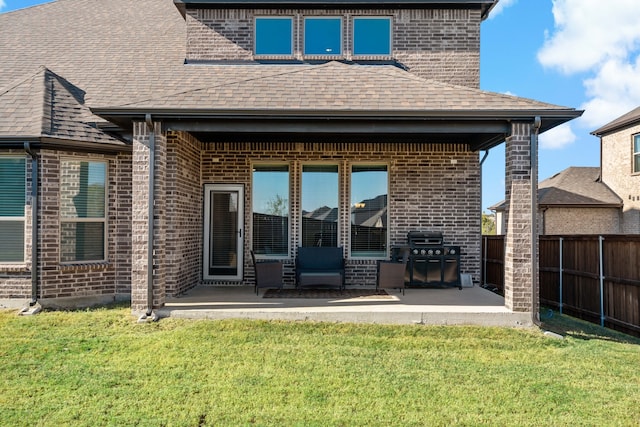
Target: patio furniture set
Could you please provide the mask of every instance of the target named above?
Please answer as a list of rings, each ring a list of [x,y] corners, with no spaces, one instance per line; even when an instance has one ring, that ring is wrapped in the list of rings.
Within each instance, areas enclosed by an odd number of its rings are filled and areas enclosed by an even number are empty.
[[[295,267],[295,281],[297,289],[324,288],[336,288],[343,291],[345,287],[345,263],[342,247],[299,247]],[[255,270],[255,293],[259,294],[259,288],[272,289],[283,289],[283,265],[281,261],[275,260],[257,260],[255,254],[251,252],[253,262]],[[376,289],[401,289],[404,295],[407,255],[400,261],[377,261],[377,274]]]

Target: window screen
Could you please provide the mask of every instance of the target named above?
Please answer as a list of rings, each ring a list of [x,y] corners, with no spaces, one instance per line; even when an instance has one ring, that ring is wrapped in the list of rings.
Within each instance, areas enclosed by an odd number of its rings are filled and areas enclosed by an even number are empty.
[[[391,55],[391,19],[387,17],[355,17],[353,20],[353,55],[380,55],[387,56]]]
[[[253,170],[252,202],[253,210],[253,230],[252,241],[254,253],[258,255],[280,256],[284,257],[289,255],[289,165],[254,165]]]
[[[0,262],[24,262],[24,241],[26,190],[26,163],[24,158],[0,157],[0,210]]]
[[[388,199],[387,195],[388,183],[387,165],[353,165],[351,172],[351,216],[350,233],[351,257],[386,257],[387,245],[388,213]]]
[[[293,51],[292,35],[293,31],[292,18],[288,17],[259,17],[255,19],[255,55],[292,55]]]
[[[330,18],[314,17],[316,18],[305,18],[304,31],[304,55],[342,55],[342,22],[341,18],[334,17]]]
[[[85,161],[67,160],[62,162],[60,190],[61,228],[61,262],[88,261],[100,261],[105,260],[106,204],[106,163]]]

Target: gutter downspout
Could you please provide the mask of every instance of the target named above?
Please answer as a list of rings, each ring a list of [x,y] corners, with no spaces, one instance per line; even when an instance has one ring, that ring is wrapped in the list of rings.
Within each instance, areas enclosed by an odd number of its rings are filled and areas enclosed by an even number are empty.
[[[539,302],[538,267],[538,260],[537,256],[538,250],[537,198],[538,199],[537,191],[538,171],[538,135],[541,125],[541,117],[535,116],[530,138],[530,155],[531,159],[530,163],[531,171],[531,219],[532,223],[531,228],[531,257],[532,279],[532,320],[535,325],[540,326],[541,324],[539,316]]]
[[[482,220],[483,210],[482,203],[483,205],[482,188],[482,170],[483,164],[487,158],[489,154],[489,149],[484,150],[484,154],[480,161],[480,187],[481,191],[480,195],[481,215],[481,244],[483,239],[482,234]],[[487,253],[487,246],[485,242],[484,258],[483,261],[482,281],[482,285],[486,285],[486,273],[487,261],[486,257]]]
[[[32,222],[31,226],[32,232],[31,255],[31,300],[28,306],[19,311],[21,315],[31,315],[39,313],[42,308],[37,299],[38,285],[38,266],[37,262],[38,258],[38,215],[39,211],[38,206],[38,161],[36,153],[31,148],[30,142],[24,142],[24,151],[31,157],[32,186],[31,197],[31,204]]]
[[[147,244],[148,248],[147,255],[147,310],[139,319],[139,321],[155,321],[159,319],[153,311],[153,255],[154,233],[154,188],[155,184],[154,180],[155,170],[155,132],[154,125],[151,114],[145,114],[145,121],[149,133],[149,160],[148,213],[148,239]]]

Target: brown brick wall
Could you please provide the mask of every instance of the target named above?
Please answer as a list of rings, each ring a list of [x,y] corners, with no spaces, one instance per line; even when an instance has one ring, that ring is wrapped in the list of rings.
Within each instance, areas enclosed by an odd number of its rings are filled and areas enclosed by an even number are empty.
[[[150,132],[145,122],[135,122],[133,127],[132,192],[133,197],[132,206],[132,248],[131,289],[132,311],[137,312],[146,311],[149,302],[147,297],[148,281],[148,254],[149,182]],[[161,132],[161,123],[154,122],[155,143],[154,156],[155,171],[154,176],[154,239],[152,272],[153,278],[153,296],[152,307],[158,307],[164,305],[166,294],[166,278],[168,270],[166,259],[167,226],[168,222],[166,202],[167,150],[167,136]]]
[[[531,311],[532,296],[531,287],[532,273],[531,254],[531,197],[530,150],[530,131],[531,125],[527,123],[513,123],[512,128],[512,134],[506,139],[506,172],[505,181],[507,208],[506,215],[505,268],[505,306],[511,310],[524,312]]]
[[[364,10],[278,10],[242,9],[218,10],[214,9],[192,9],[187,11],[187,61],[253,60],[253,21],[255,16],[281,15],[294,17],[294,59],[318,59],[323,57],[305,58],[303,54],[303,28],[305,16],[337,16],[343,18],[343,55],[338,58],[327,57],[323,59],[352,59],[352,45],[351,17],[356,16],[391,16],[393,21],[392,40],[393,48],[392,57],[412,72],[425,78],[477,88],[479,83],[481,13],[476,10],[456,9],[402,10],[396,9]],[[376,57],[362,59],[382,59]]]
[[[129,269],[130,257],[130,214],[126,200],[130,198],[130,186],[127,180],[127,173],[130,173],[130,155],[115,155],[82,154],[48,150],[42,150],[38,153],[39,161],[39,217],[38,298],[43,299],[81,297],[93,297],[128,293],[130,289]],[[107,261],[103,263],[88,263],[68,264],[60,262],[60,161],[65,158],[83,160],[108,160],[108,176]],[[20,268],[9,268],[0,266],[0,298],[29,298],[31,293],[31,201],[29,196],[27,202],[25,239],[27,250],[25,256],[26,263]],[[27,193],[31,193],[30,162],[28,162],[28,178]]]
[[[167,152],[167,184],[166,188],[167,206],[167,263],[168,267],[166,285],[168,294],[173,295],[179,294],[199,284],[202,276],[202,243],[203,193],[201,183],[201,143],[187,133],[170,133],[168,137]]]
[[[300,211],[299,198],[302,163],[317,161],[339,164],[340,172],[340,224],[349,224],[349,167],[352,162],[388,162],[390,184],[389,211],[390,245],[406,244],[406,232],[413,230],[426,230],[442,231],[448,243],[462,246],[462,271],[479,278],[480,262],[480,177],[478,155],[467,150],[466,145],[370,144],[338,144],[274,143],[254,144],[232,143],[213,143],[204,145],[202,156],[202,183],[239,183],[245,185],[245,280],[248,285],[254,282],[249,255],[251,236],[251,162],[277,161],[289,163],[291,180],[290,213],[292,240],[291,260],[285,261],[285,276],[288,284],[293,286],[293,252],[299,243]],[[359,260],[347,260],[347,285],[375,284],[375,261]],[[348,247],[348,227],[342,226],[339,237],[341,245]]]

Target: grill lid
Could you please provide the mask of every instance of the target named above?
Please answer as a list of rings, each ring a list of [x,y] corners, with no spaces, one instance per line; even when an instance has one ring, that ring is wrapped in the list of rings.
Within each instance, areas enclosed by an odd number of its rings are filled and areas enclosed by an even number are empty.
[[[443,236],[441,232],[431,232],[409,231],[407,237],[408,242],[411,247],[420,247],[439,246],[443,246]]]

